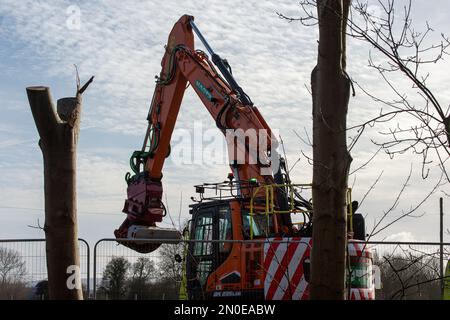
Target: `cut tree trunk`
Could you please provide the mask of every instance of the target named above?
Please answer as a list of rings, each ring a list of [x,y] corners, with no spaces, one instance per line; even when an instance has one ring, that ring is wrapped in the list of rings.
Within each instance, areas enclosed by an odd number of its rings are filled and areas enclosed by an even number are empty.
[[[57,101],[57,112],[55,112],[49,88],[40,86],[27,88],[28,99],[36,126],[40,137],[39,144],[43,155],[44,167],[45,221],[44,229],[46,240],[47,266],[49,295],[50,299],[83,299],[79,276],[80,260],[78,244],[77,227],[76,180],[76,151],[78,139],[83,91],[92,80],[92,79],[81,89],[77,85],[77,93],[75,97],[64,98]]]
[[[340,300],[345,299],[346,249],[347,244],[346,199],[348,176],[351,159],[346,142],[346,121],[350,89],[350,81],[345,72],[345,36],[346,22],[350,0],[319,0],[317,3],[319,26],[318,62],[311,75],[311,82],[313,102],[313,204],[314,208],[313,219],[313,242],[311,262],[311,276],[310,299],[327,299]]]

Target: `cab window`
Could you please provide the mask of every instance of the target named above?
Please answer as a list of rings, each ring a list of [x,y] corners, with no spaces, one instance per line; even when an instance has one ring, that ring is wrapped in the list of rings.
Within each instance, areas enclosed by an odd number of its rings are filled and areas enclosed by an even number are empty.
[[[231,214],[229,206],[224,207],[220,207],[218,212],[219,224],[219,235],[218,240],[232,240],[233,238],[232,233],[232,229]],[[219,242],[219,253],[226,253],[230,251],[233,243],[227,242]]]
[[[203,256],[212,254],[212,242],[203,242],[205,241],[209,241],[213,239],[213,218],[212,211],[207,211],[198,215],[195,224],[195,235],[194,233],[195,240],[201,240],[195,242],[194,246],[193,255],[196,256]]]
[[[252,232],[253,237],[265,237],[274,234],[273,216],[271,215],[256,214],[252,216],[247,212],[245,212],[242,214],[244,237],[249,239]],[[251,227],[252,231],[249,231]]]

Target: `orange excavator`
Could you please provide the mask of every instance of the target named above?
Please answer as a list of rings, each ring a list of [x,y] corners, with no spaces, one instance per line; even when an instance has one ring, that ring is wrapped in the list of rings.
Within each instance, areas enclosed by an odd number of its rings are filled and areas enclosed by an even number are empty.
[[[148,253],[157,249],[165,241],[181,239],[181,233],[177,230],[157,227],[156,223],[161,222],[166,213],[162,198],[162,171],[165,159],[170,155],[170,142],[185,90],[189,83],[227,140],[231,171],[226,181],[194,186],[200,198],[190,208],[191,219],[188,230],[188,252],[185,256],[188,298],[195,299],[233,297],[263,299],[308,299],[309,259],[311,246],[313,203],[305,198],[302,192],[308,185],[292,184],[284,160],[277,151],[278,140],[250,98],[234,79],[229,63],[214,52],[197,27],[192,16],[184,15],[175,24],[169,36],[161,64],[162,70],[156,81],[156,86],[147,119],[149,123],[142,148],[131,155],[130,164],[133,174],[126,174],[128,196],[123,211],[128,217],[114,233],[120,243],[142,253]],[[349,244],[349,255],[354,257],[354,267],[359,271],[353,273],[351,299],[372,299],[374,293],[371,268],[372,258],[370,250],[355,241]],[[364,240],[364,223],[360,215],[354,213],[355,207],[349,204],[349,238]],[[200,40],[210,55],[194,48],[194,32]],[[146,243],[141,239],[157,239],[162,241]],[[301,222],[293,222],[292,215],[299,215]]]

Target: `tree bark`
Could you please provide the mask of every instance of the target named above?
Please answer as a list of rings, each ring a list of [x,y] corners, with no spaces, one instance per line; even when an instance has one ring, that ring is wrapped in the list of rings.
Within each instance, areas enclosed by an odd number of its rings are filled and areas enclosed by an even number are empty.
[[[347,222],[346,197],[349,167],[352,160],[348,151],[346,141],[346,121],[350,90],[350,81],[345,72],[346,63],[345,54],[345,32],[350,0],[319,0],[317,4],[319,27],[318,62],[311,75],[311,81],[313,104],[313,204],[314,208],[313,221],[313,241],[311,263],[311,276],[310,299],[326,299],[341,300],[346,298],[345,284],[347,233]]]
[[[80,259],[79,255],[77,222],[76,187],[76,149],[78,140],[82,100],[81,91],[78,84],[76,97],[65,98],[57,100],[57,113],[55,111],[49,88],[40,86],[27,88],[28,99],[36,126],[40,137],[39,144],[43,155],[44,169],[45,217],[44,229],[46,240],[47,268],[48,274],[49,295],[50,299],[83,299],[81,285],[73,287],[75,283],[81,284],[79,277]],[[78,269],[74,272],[73,266]]]

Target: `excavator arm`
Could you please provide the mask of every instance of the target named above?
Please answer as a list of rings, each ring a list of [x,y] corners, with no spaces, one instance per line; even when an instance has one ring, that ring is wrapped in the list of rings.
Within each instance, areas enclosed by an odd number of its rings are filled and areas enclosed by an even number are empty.
[[[133,153],[130,162],[133,174],[127,174],[128,196],[122,211],[127,214],[127,218],[115,233],[116,238],[137,238],[136,233],[146,228],[146,237],[150,237],[148,230],[154,232],[151,236],[158,239],[168,238],[173,239],[175,233],[156,227],[156,223],[161,222],[165,214],[165,210],[162,200],[162,170],[166,158],[170,153],[170,142],[186,87],[189,83],[219,128],[227,138],[231,170],[241,196],[250,197],[250,189],[244,186],[250,180],[258,184],[267,184],[280,183],[277,179],[280,170],[273,172],[273,159],[278,160],[276,152],[277,142],[270,129],[258,110],[233,77],[228,63],[213,51],[196,26],[192,17],[184,14],[174,26],[169,36],[161,64],[162,70],[156,81],[156,86],[147,119],[148,125],[142,149]],[[147,246],[125,242],[124,244],[138,251],[147,252],[155,250],[159,245]],[[212,63],[205,52],[194,49],[194,35],[194,31],[207,49],[212,59]],[[236,134],[236,130],[240,130],[243,135]],[[245,135],[251,130],[253,135]]]

